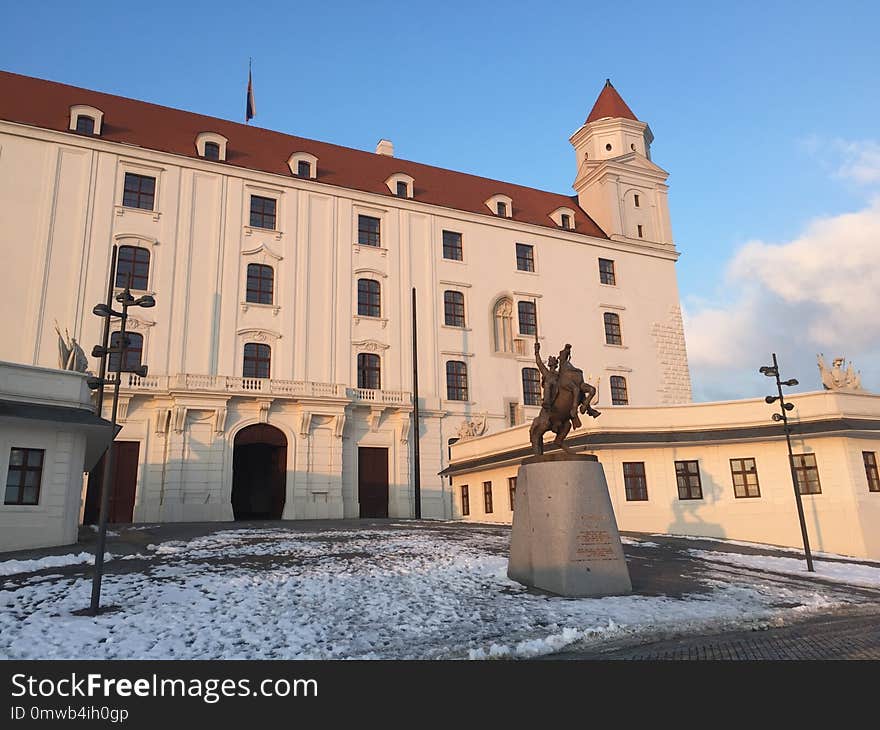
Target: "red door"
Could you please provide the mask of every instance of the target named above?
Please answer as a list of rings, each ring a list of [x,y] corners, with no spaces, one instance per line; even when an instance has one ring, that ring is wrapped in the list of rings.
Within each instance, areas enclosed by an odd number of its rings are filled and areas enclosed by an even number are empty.
[[[360,517],[367,518],[388,517],[388,501],[389,497],[388,474],[388,448],[374,448],[360,447],[358,451],[358,493],[360,509]]]
[[[131,523],[133,516],[133,510],[136,492],[139,449],[139,442],[118,441],[113,444],[115,455],[115,465],[113,479],[113,486],[108,505],[108,523]],[[101,493],[105,461],[107,454],[106,452],[95,468],[90,472],[88,484],[84,517],[84,524],[95,524],[99,521]]]

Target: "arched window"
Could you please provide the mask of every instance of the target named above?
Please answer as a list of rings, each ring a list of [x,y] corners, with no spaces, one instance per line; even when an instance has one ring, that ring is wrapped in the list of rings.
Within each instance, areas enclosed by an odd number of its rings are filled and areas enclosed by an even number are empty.
[[[246,343],[244,347],[244,355],[242,376],[246,378],[270,378],[271,350],[269,346],[265,344],[253,343]]]
[[[527,367],[522,369],[523,401],[525,405],[537,406],[541,404],[541,396],[540,373],[536,368]]]
[[[513,303],[512,299],[506,297],[502,297],[496,302],[493,313],[494,323],[494,343],[496,352],[513,352],[514,348],[513,339],[512,321]]]
[[[625,378],[621,376],[610,376],[610,386],[612,402],[613,405],[628,405],[628,400],[627,383]]]
[[[519,334],[527,335],[537,335],[536,309],[535,303],[528,301],[519,301],[518,306]]]
[[[447,385],[447,399],[451,400],[468,401],[467,367],[466,364],[460,361],[448,361],[446,365]]]
[[[622,345],[622,338],[620,322],[620,318],[617,313],[609,312],[605,312],[603,316],[605,329],[606,344],[618,345]]]
[[[143,336],[136,333],[126,332],[127,343],[128,342],[121,370],[124,372],[130,372],[138,368],[141,364],[143,349]],[[108,369],[111,373],[116,371],[120,358],[121,352],[117,351],[110,353],[108,361]],[[122,346],[122,333],[118,331],[111,333],[110,346],[113,350]]]
[[[271,266],[260,264],[248,264],[247,275],[246,301],[250,303],[267,304],[273,304],[274,292],[274,271]]]
[[[464,297],[463,293],[453,290],[448,290],[444,292],[444,305],[445,325],[455,327],[465,327],[465,318]]]
[[[115,286],[122,288],[127,287],[137,290],[146,290],[148,286],[150,259],[150,251],[146,248],[125,245],[119,248],[117,260]]]
[[[359,353],[357,361],[358,379],[358,388],[363,389],[373,389],[377,390],[381,388],[381,372],[380,359],[378,355],[370,353]]]
[[[217,142],[206,141],[204,145],[204,153],[203,158],[211,160],[220,160],[220,146]]]
[[[381,290],[379,282],[371,279],[358,279],[358,315],[362,316],[377,317],[381,317]]]

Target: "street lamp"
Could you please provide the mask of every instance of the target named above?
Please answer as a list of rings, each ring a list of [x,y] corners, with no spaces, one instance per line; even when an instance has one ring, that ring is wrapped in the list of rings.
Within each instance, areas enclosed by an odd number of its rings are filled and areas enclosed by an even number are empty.
[[[104,385],[113,384],[113,396],[111,414],[111,432],[115,437],[117,422],[119,393],[122,371],[134,373],[141,377],[146,377],[148,369],[146,365],[128,366],[126,358],[130,342],[126,330],[128,309],[133,306],[148,308],[155,306],[155,299],[149,295],[133,298],[128,286],[114,298],[121,306],[121,312],[112,308],[112,274],[111,270],[111,288],[108,294],[108,303],[99,303],[93,309],[93,313],[105,320],[103,339],[103,344],[94,346],[92,356],[100,359],[100,376],[88,378],[87,383],[90,388],[99,390],[98,408],[102,407]],[[100,599],[109,504],[109,496],[112,489],[112,476],[115,464],[115,452],[112,441],[105,457],[99,517],[99,527],[89,615],[97,615],[100,609]],[[111,320],[119,318],[119,339],[108,344]],[[115,362],[111,361],[113,379],[107,377],[107,355],[116,355]],[[116,251],[114,245],[113,255],[114,261]]]
[[[778,364],[776,354],[772,353],[773,366],[763,366],[758,370],[762,375],[775,378],[778,394],[765,396],[765,401],[768,405],[778,401],[780,405],[780,412],[772,414],[772,420],[776,422],[782,422],[787,444],[790,470],[795,496],[808,571],[814,572],[808,536],[803,509],[802,501],[796,474],[790,436],[791,430],[788,420],[788,413],[794,409],[795,405],[784,400],[782,386],[798,386],[798,381],[794,378],[783,381],[780,380]]]

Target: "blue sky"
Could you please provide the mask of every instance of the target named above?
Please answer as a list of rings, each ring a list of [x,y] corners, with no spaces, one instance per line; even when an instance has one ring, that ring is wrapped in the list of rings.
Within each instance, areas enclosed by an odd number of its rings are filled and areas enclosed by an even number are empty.
[[[785,246],[787,266],[814,268],[816,251],[849,231],[852,214],[864,240],[857,276],[880,274],[870,237],[880,185],[880,95],[878,91],[880,4],[869,2],[584,3],[484,2],[411,3],[377,2],[152,3],[129,6],[99,2],[88,4],[48,1],[39,5],[7,4],[3,12],[7,32],[0,48],[0,68],[242,121],[248,57],[253,56],[257,125],[358,148],[372,149],[380,136],[393,139],[397,156],[569,194],[576,169],[568,136],[580,126],[608,76],[639,118],[652,125],[654,160],[670,172],[670,201],[674,234],[682,254],[678,268],[697,398],[759,395],[765,384],[751,375],[774,347],[811,390],[818,386],[815,352],[852,357],[873,389],[880,387],[876,324],[844,331],[834,325],[842,306],[831,291],[819,311],[799,293],[776,291],[754,274]],[[832,223],[832,231],[801,254],[794,244],[818,218]],[[731,358],[713,357],[706,349],[726,346],[706,338],[728,325]],[[762,313],[757,335],[736,319],[748,310]],[[783,311],[779,328],[764,326],[779,306]],[[844,288],[853,268],[831,273]],[[745,244],[764,241],[763,254]],[[825,316],[829,327],[808,327]],[[813,279],[793,276],[807,287]]]

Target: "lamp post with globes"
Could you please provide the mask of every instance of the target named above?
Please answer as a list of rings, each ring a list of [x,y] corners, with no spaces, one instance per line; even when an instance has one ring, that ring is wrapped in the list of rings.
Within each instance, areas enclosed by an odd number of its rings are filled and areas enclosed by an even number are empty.
[[[119,395],[122,371],[131,372],[141,377],[147,377],[147,366],[139,363],[131,367],[127,361],[127,354],[130,342],[126,332],[126,327],[129,307],[135,306],[147,308],[155,306],[155,299],[149,295],[144,295],[137,298],[133,297],[128,286],[122,292],[116,295],[115,300],[121,304],[121,311],[117,311],[107,304],[101,303],[93,307],[93,313],[107,320],[105,328],[105,344],[95,346],[92,351],[92,356],[101,359],[100,373],[104,374],[111,370],[112,378],[102,377],[94,377],[87,379],[88,386],[93,389],[101,389],[108,384],[113,384],[113,396],[111,412],[111,432],[115,437],[117,422]],[[109,496],[112,489],[112,477],[115,464],[115,451],[112,442],[105,456],[99,517],[99,527],[90,605],[88,615],[97,615],[100,609],[100,600],[109,505]],[[119,318],[119,338],[111,338],[109,347],[106,343],[106,334],[109,330],[109,323],[112,318]],[[105,367],[107,356],[112,356],[109,363],[110,367]]]
[[[795,408],[793,403],[785,401],[781,386],[793,386],[798,385],[798,381],[794,378],[783,381],[780,380],[778,361],[775,353],[772,353],[772,366],[763,366],[759,369],[760,373],[768,377],[775,377],[778,395],[769,395],[765,397],[765,402],[771,404],[778,401],[780,405],[780,412],[772,415],[773,421],[782,422],[787,444],[790,472],[793,485],[808,572],[814,571],[802,501],[795,468],[790,435],[791,431],[788,419],[787,413]]]

